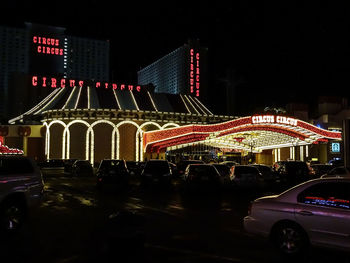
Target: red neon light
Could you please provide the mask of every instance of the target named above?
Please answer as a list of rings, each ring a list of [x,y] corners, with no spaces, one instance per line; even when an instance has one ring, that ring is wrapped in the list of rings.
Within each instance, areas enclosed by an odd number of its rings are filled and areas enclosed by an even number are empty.
[[[175,128],[144,133],[143,142],[145,148],[147,144],[150,147],[156,143],[159,145],[160,142],[165,145],[172,140],[183,137],[189,138],[193,138],[192,134],[203,134],[207,136],[214,132],[219,132],[218,137],[241,132],[258,130],[275,132],[284,134],[304,140],[309,136],[295,130],[284,127],[274,126],[269,123],[267,124],[256,124],[252,123],[252,117],[249,116],[222,123],[210,125],[191,125]],[[342,134],[339,132],[334,132],[321,129],[299,120],[297,121],[298,127],[308,130],[325,137],[313,142],[317,143],[321,141],[327,142],[327,138],[332,139],[341,139]]]
[[[118,85],[114,83],[101,82],[87,81],[71,79],[60,78],[50,77],[50,78],[43,76],[45,77],[39,77],[35,75],[33,75],[31,79],[32,86],[35,87],[45,87],[50,86],[53,88],[64,88],[69,85],[69,87],[74,87],[77,85],[80,87],[86,86],[93,85],[97,88],[101,87],[102,85],[105,89],[112,88],[113,90],[117,90],[119,85],[119,89],[122,90],[134,91],[135,89],[138,93],[142,90],[140,85],[133,86],[135,85],[128,85],[124,84]]]
[[[194,67],[193,63],[194,49],[190,49],[190,73],[189,71],[190,79],[190,93],[193,93],[194,91]]]
[[[32,86],[37,86],[38,83],[37,82],[38,79],[37,76],[33,76],[32,79]]]
[[[37,53],[46,54],[57,55],[62,56],[63,54],[63,49],[58,47],[60,43],[59,39],[45,37],[39,36],[33,36],[33,43],[38,46],[36,48]]]
[[[200,77],[199,62],[200,57],[199,53],[196,53],[196,63],[197,61],[196,66],[196,96],[199,97],[200,83]]]
[[[51,86],[52,88],[56,88],[58,86],[56,84],[57,80],[55,78],[51,78]]]

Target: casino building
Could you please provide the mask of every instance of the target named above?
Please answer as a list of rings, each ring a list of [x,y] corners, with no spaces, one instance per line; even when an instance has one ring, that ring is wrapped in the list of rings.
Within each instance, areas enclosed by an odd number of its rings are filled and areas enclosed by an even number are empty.
[[[302,160],[309,160],[316,157],[322,162],[328,161],[332,150],[331,143],[341,144],[342,132],[323,129],[301,120],[289,116],[266,114],[242,117],[215,115],[195,96],[179,94],[155,93],[151,87],[118,83],[99,82],[68,79],[63,82],[61,80],[47,77],[52,87],[46,87],[53,91],[34,107],[17,117],[10,120],[11,126],[0,126],[0,135],[7,146],[23,149],[25,153],[38,160],[49,159],[85,159],[94,164],[105,158],[111,158],[141,161],[153,158],[164,159],[180,153],[192,157],[202,157],[203,151],[210,151],[213,159],[221,155],[233,154],[241,156],[243,161],[248,156],[258,163],[271,164],[276,161],[289,159]],[[44,84],[43,79],[33,75],[32,80],[33,88]],[[41,125],[31,125],[34,121],[41,121]],[[193,151],[199,152],[194,156]],[[341,157],[341,152],[336,153]]]
[[[66,35],[66,28],[30,23],[26,22],[23,26],[19,27],[0,26],[0,39],[1,43],[0,48],[0,118],[7,120],[20,114],[34,106],[51,92],[47,89],[38,87],[32,90],[31,81],[32,75],[43,76],[50,76],[68,78],[109,80],[109,42],[106,40],[99,40]]]
[[[85,159],[94,164],[105,158],[113,158],[140,161],[152,158],[169,158],[181,156],[188,158],[215,158],[231,156],[240,158],[242,163],[252,161],[259,163],[271,164],[276,161],[289,159],[308,160],[315,158],[322,162],[341,157],[344,146],[341,140],[342,136],[339,130],[332,131],[318,127],[294,117],[274,114],[264,114],[244,117],[215,115],[204,104],[207,94],[207,50],[199,45],[198,41],[191,41],[139,71],[138,76],[138,84],[109,83],[109,42],[104,40],[91,40],[65,35],[65,28],[55,27],[26,23],[25,28],[15,28],[0,27],[0,37],[3,44],[0,48],[0,56],[4,62],[0,74],[0,113],[10,117],[9,125],[0,125],[0,141],[5,152],[11,149],[23,149],[24,154],[32,157],[37,160],[54,159]]]
[[[200,98],[202,101],[206,99],[208,86],[207,57],[207,48],[200,46],[199,40],[189,40],[187,43],[159,59],[143,68],[137,72],[138,78],[138,84],[143,85],[152,84],[155,88],[155,92],[175,94],[186,94]]]

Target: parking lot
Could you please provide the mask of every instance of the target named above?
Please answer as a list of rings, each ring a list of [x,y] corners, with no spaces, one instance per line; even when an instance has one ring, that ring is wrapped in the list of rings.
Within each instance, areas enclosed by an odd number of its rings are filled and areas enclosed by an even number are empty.
[[[20,232],[11,237],[2,238],[3,255],[12,262],[110,262],[111,258],[132,262],[136,261],[140,262],[280,262],[284,260],[269,243],[245,233],[242,224],[242,219],[246,215],[249,202],[260,195],[269,194],[246,190],[234,192],[227,190],[216,192],[204,192],[184,193],[176,182],[169,188],[164,189],[158,187],[142,188],[135,177],[129,188],[107,188],[96,190],[96,177],[84,177],[78,178],[66,177],[61,174],[52,174],[45,177],[45,194],[44,201],[39,209],[31,212],[28,222]],[[348,256],[334,252],[314,249],[305,257],[304,262],[331,262],[337,255],[337,262],[349,262]],[[111,215],[117,217],[121,214],[126,216],[124,221],[109,219]],[[141,232],[142,245],[134,238]],[[123,244],[115,240],[132,240]]]

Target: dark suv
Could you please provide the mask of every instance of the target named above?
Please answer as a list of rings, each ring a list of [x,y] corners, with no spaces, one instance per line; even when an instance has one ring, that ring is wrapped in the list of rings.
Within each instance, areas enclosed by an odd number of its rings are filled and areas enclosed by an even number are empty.
[[[147,161],[143,170],[141,174],[141,184],[144,185],[155,184],[159,184],[170,185],[172,181],[172,172],[169,164],[168,161],[164,160],[151,160]]]
[[[99,167],[97,171],[97,185],[100,186],[106,184],[119,184],[123,185],[128,184],[130,175],[129,171],[126,164],[125,160],[105,159],[100,162],[100,163]]]
[[[22,156],[6,156],[0,155],[0,229],[8,232],[12,232],[20,228],[24,221],[29,208],[31,208],[39,205],[42,199],[44,186],[40,169],[32,159]]]
[[[286,185],[291,186],[301,183],[308,180],[312,178],[311,173],[311,171],[306,162],[300,161],[281,161],[277,163],[279,164],[278,165],[274,165],[275,169],[279,176],[281,183]]]

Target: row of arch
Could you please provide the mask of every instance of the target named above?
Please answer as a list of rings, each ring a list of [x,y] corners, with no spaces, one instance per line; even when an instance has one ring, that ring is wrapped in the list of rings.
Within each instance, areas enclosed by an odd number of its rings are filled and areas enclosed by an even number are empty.
[[[62,136],[62,159],[69,159],[71,154],[70,152],[71,140],[71,134],[70,127],[75,124],[81,124],[86,126],[87,128],[85,140],[85,159],[90,161],[90,163],[94,164],[95,150],[95,136],[94,127],[99,124],[105,124],[109,125],[113,128],[111,136],[111,159],[120,159],[120,133],[119,128],[123,125],[128,124],[132,125],[136,127],[135,142],[135,154],[136,152],[135,161],[142,161],[144,157],[143,144],[143,129],[147,126],[153,126],[157,129],[161,130],[172,127],[178,127],[181,125],[174,123],[167,123],[162,126],[155,122],[150,121],[140,124],[140,125],[133,121],[127,120],[120,122],[116,124],[108,120],[100,120],[90,123],[84,120],[76,120],[66,123],[61,120],[55,120],[50,122],[44,122],[44,126],[46,127],[45,142],[45,154],[47,159],[50,159],[51,135],[50,129],[54,124],[58,124],[62,125],[64,129]]]

